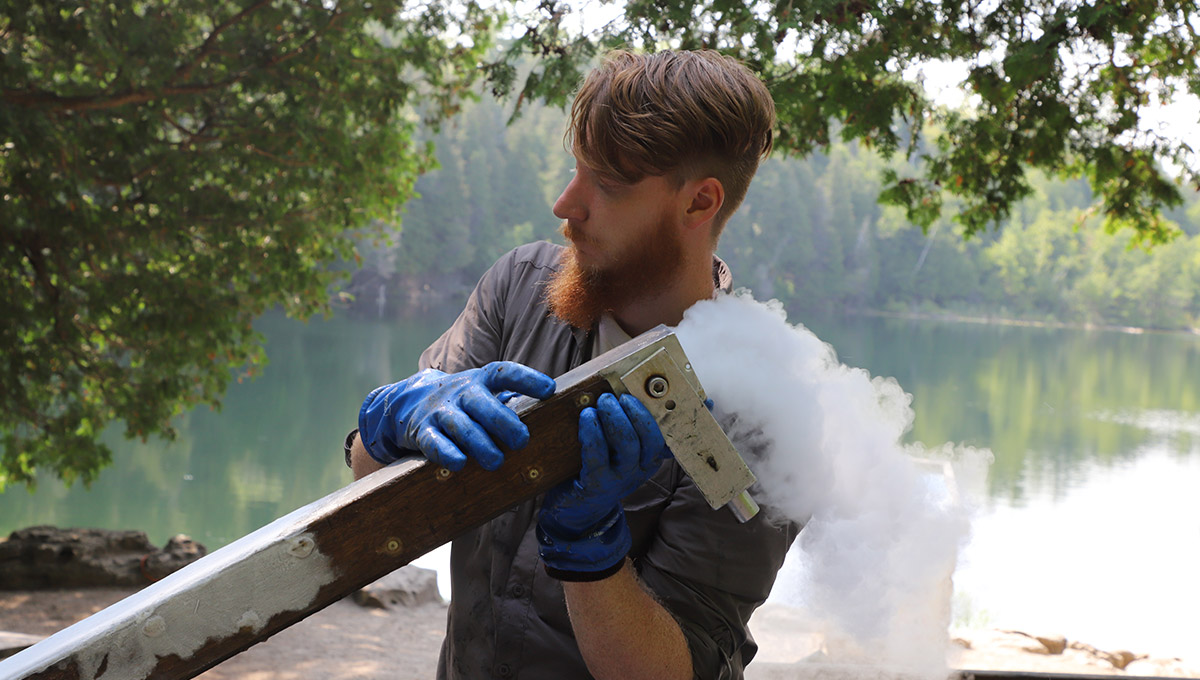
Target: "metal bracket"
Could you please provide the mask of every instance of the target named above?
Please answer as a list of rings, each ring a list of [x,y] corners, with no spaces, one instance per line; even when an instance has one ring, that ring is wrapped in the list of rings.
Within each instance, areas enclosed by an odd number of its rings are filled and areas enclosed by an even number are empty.
[[[564,389],[588,376],[599,374],[605,378],[614,393],[628,393],[639,399],[655,417],[676,460],[693,481],[713,509],[728,505],[740,521],[745,522],[757,514],[759,508],[746,490],[757,480],[705,405],[706,395],[674,332],[666,326],[659,326],[559,377],[559,390]]]
[[[648,358],[620,376],[619,380],[623,390],[638,398],[655,417],[676,460],[701,491],[712,508],[716,509],[737,499],[757,480],[707,409],[704,397],[689,363],[685,362],[682,368],[672,359],[670,347],[661,347]],[[734,506],[735,513],[746,505],[744,501]],[[670,336],[671,342],[663,345],[678,343],[674,336]]]

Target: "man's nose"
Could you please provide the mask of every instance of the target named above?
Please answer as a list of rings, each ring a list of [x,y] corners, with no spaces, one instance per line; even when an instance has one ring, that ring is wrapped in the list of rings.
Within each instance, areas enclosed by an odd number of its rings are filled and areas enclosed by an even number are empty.
[[[560,219],[575,221],[583,221],[587,219],[588,213],[578,175],[575,175],[564,189],[553,206],[553,214]]]

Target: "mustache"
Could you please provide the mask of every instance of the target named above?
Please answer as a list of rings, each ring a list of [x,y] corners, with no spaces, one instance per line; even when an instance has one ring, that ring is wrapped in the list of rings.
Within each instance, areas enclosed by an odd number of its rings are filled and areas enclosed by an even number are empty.
[[[562,220],[559,231],[570,244],[591,244],[591,239],[582,233],[567,220]]]

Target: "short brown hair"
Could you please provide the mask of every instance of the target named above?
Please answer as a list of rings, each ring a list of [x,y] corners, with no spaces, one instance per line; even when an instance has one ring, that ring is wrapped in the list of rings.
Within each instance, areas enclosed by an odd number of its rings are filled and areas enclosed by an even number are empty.
[[[587,75],[573,103],[567,137],[575,157],[601,176],[623,183],[634,183],[647,176],[671,176],[677,183],[708,176],[717,178],[725,188],[725,202],[715,221],[714,243],[727,220],[743,200],[761,159],[770,153],[776,109],[767,88],[744,64],[714,51],[667,51],[647,55],[618,50],[608,53],[600,66]]]

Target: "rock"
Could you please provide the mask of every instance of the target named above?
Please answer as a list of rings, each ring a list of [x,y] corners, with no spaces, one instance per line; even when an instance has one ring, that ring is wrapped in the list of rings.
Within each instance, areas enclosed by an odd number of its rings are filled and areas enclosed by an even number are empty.
[[[169,540],[162,549],[148,555],[140,566],[144,575],[151,580],[158,580],[203,557],[206,553],[206,548],[183,534],[178,534]]]
[[[436,571],[408,565],[399,569],[368,585],[352,594],[353,601],[361,606],[388,609],[399,606],[412,607],[431,603],[444,604],[437,587],[437,576]]]
[[[1139,655],[1127,650],[1119,650],[1112,652],[1108,652],[1103,655],[1116,669],[1124,670],[1132,661],[1143,659],[1148,655]]]
[[[1068,645],[1067,639],[1060,635],[1038,635],[1015,630],[1007,630],[1001,632],[1025,640],[1016,642],[1014,646],[1031,653],[1040,654],[1057,655],[1062,654]]]
[[[58,528],[50,526],[38,526],[13,531],[6,540],[0,543],[0,590],[24,590],[126,586],[143,586],[166,575],[203,556],[207,549],[183,535],[176,536],[161,550],[152,545],[144,532],[109,530],[89,528]]]
[[[1067,640],[1064,636],[1058,635],[1035,635],[1035,639],[1044,646],[1048,654],[1055,655],[1062,654],[1067,646]]]
[[[1011,650],[1035,654],[1054,654],[1039,637],[1017,630],[1000,630],[998,636],[989,641],[989,645],[999,648],[1006,648]],[[1056,653],[1061,653],[1061,649]]]
[[[1085,643],[1071,642],[1067,647],[1082,654],[1107,663],[1119,670],[1125,670],[1132,662],[1144,659],[1149,655],[1135,653],[1128,650],[1106,651]]]

